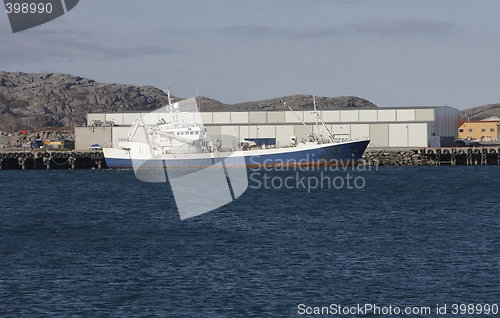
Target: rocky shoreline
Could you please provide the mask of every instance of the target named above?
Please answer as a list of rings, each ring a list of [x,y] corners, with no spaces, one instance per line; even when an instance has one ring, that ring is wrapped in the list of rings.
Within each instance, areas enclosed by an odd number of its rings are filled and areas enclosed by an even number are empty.
[[[36,139],[51,141],[75,141],[74,128],[58,127],[54,128],[48,129],[46,128],[37,130],[23,134],[20,132],[11,133],[5,132],[0,131],[0,150],[5,150],[19,148],[29,148],[31,141],[38,140]]]

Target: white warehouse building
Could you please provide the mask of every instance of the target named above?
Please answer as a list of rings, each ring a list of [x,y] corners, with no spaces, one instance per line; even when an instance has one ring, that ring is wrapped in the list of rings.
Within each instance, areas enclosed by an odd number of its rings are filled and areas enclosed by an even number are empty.
[[[458,110],[448,106],[435,106],[433,107],[374,108],[320,110],[320,114],[327,127],[337,139],[371,139],[370,147],[398,148],[405,147],[428,147],[433,136],[457,137],[458,131]],[[296,136],[297,140],[307,139],[311,131],[316,131],[314,114],[310,111],[276,111],[218,111],[201,112],[201,118],[207,130],[207,140],[215,140],[221,138],[223,143],[227,136],[235,137],[240,140],[247,138],[275,138],[277,147],[290,144],[290,136]],[[115,112],[111,113],[88,113],[87,118],[88,127],[79,127],[75,129],[77,149],[85,149],[93,143],[98,143],[103,146],[112,146],[117,147],[119,139],[127,138],[130,132],[130,128],[138,118],[151,123],[158,122],[163,118],[168,120],[170,113],[130,112]],[[326,138],[328,134],[319,124],[319,133]]]

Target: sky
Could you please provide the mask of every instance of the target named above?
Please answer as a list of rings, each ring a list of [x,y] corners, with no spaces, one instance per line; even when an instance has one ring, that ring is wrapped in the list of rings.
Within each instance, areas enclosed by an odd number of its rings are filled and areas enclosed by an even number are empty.
[[[173,95],[184,97],[200,95],[230,104],[300,94],[314,94],[318,96],[356,96],[367,99],[380,107],[423,106],[446,105],[461,109],[500,102],[500,1],[494,0],[275,0],[81,0],[75,8],[58,19],[20,33],[12,33],[6,13],[0,13],[0,71],[67,73],[93,79],[99,82],[154,86],[162,89],[169,87]]]

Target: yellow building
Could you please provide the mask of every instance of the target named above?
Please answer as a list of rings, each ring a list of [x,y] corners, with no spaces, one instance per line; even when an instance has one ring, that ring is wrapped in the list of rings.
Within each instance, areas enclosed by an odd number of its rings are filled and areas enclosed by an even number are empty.
[[[500,134],[500,118],[489,118],[484,120],[478,121],[466,121],[459,123],[458,134],[458,139],[465,139],[476,140],[482,142],[497,142]]]

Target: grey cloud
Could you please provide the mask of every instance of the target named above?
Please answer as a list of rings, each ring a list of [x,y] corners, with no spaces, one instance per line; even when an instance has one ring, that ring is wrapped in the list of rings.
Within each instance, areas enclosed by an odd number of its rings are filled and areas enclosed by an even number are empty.
[[[286,30],[286,29],[274,27],[249,25],[245,26],[233,26],[216,29],[214,31],[218,33],[227,34],[232,36],[241,37],[252,39],[256,39],[265,38],[270,36],[283,34]]]
[[[215,32],[249,39],[259,39],[276,36],[292,39],[316,38],[323,37],[328,37],[340,34],[341,32],[336,29],[316,30],[312,29],[298,30],[294,30],[285,28],[250,25],[244,26],[233,26],[220,28],[214,30]]]
[[[343,33],[338,30],[339,29],[335,29],[331,28],[333,29],[317,30],[310,30],[292,31],[288,33],[289,37],[294,39],[311,38],[329,37],[339,35]]]
[[[405,20],[398,20],[386,18],[380,18],[367,23],[359,24],[353,26],[356,31],[371,33],[389,34],[396,33],[435,33],[454,28],[453,24],[449,22],[445,22],[426,20],[409,19]]]
[[[176,51],[154,46],[145,47],[121,46],[114,45],[104,37],[87,34],[83,32],[60,33],[56,32],[27,31],[14,34],[0,34],[0,56],[2,56],[1,64],[37,61],[53,58],[84,58],[92,60],[101,60],[136,57],[144,55],[161,54],[171,54],[176,52]]]

